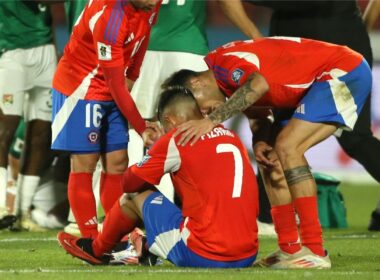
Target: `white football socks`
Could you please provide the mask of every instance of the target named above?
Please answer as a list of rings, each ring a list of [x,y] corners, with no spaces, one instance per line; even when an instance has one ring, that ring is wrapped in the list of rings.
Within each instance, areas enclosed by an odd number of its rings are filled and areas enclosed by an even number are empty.
[[[36,192],[36,190],[40,182],[40,177],[38,176],[28,175],[24,175],[20,174],[18,179],[17,186],[17,193],[16,200],[15,209],[14,213],[18,215],[19,214],[25,214],[29,211],[32,204],[33,198]]]
[[[0,209],[5,209],[7,208],[6,203],[7,185],[7,169],[3,167],[0,167]]]

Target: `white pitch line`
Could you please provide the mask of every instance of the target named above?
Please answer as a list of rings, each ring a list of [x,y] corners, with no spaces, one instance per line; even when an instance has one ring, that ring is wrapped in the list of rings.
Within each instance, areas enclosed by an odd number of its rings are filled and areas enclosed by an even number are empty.
[[[339,235],[327,236],[326,239],[366,239],[364,238],[373,239],[380,239],[380,235],[372,234],[360,234],[346,235],[342,234],[344,235]]]
[[[38,241],[40,242],[55,241],[58,239],[54,237],[50,237],[48,238],[12,238],[0,239],[0,243],[3,242],[3,243],[14,242],[23,242]]]
[[[158,270],[150,269],[145,270],[140,268],[139,270],[133,269],[104,270],[100,269],[66,269],[68,270],[61,269],[44,269],[41,268],[37,269],[4,270],[0,270],[0,274],[6,274],[21,273],[25,274],[32,273],[103,273],[101,272],[110,273],[131,273],[142,274],[146,273],[157,274],[157,273],[164,274],[184,273],[215,274],[222,273],[225,271],[222,269],[198,269],[200,270],[192,269],[156,269]],[[266,270],[260,269],[256,270],[248,269],[239,269],[239,273],[248,274],[292,274],[295,270],[291,271],[277,270]],[[362,275],[373,274],[376,272],[350,271],[330,271],[325,270],[325,272],[330,275]],[[304,276],[312,276],[317,273],[319,274],[324,271],[315,271],[309,270],[304,272]]]

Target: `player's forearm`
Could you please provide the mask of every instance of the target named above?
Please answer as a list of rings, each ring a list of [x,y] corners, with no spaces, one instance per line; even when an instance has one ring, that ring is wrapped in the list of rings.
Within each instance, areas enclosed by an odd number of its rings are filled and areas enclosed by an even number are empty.
[[[380,1],[378,0],[371,0],[368,4],[366,8],[363,16],[363,20],[366,26],[368,32],[372,30],[374,25],[380,14]]]
[[[228,119],[237,114],[244,111],[258,100],[268,91],[269,87],[264,77],[257,73],[253,73],[248,79],[239,89],[235,91],[231,98],[225,103],[213,111],[208,117],[214,124],[218,124],[223,122]]]
[[[154,188],[154,186],[153,186],[133,173],[132,168],[128,168],[123,175],[122,182],[123,191],[126,193],[133,193],[145,191],[145,190]]]
[[[128,121],[140,135],[141,135],[146,128],[145,122],[142,118],[130,94],[127,90],[125,86],[125,82],[124,71],[122,66],[119,67],[103,68],[104,75],[112,96],[116,104],[121,112]]]
[[[261,33],[256,26],[251,20],[246,13],[241,0],[219,0],[219,4],[223,12],[235,26],[239,28],[247,37],[252,38],[258,38],[263,37]]]

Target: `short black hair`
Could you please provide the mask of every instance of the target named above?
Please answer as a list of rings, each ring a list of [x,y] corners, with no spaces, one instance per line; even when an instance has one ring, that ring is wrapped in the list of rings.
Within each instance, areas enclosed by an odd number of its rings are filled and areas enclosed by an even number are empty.
[[[161,121],[162,115],[165,109],[166,108],[175,102],[179,100],[186,100],[193,101],[196,105],[196,101],[190,89],[187,88],[183,86],[177,85],[169,87],[162,92],[161,95],[158,105],[158,109],[157,116],[160,121]]]
[[[176,86],[181,86],[185,87],[188,85],[186,85],[190,79],[191,78],[196,76],[200,73],[190,70],[186,69],[182,69],[174,73],[168,78],[167,78],[161,86],[162,89],[165,90],[171,87]]]

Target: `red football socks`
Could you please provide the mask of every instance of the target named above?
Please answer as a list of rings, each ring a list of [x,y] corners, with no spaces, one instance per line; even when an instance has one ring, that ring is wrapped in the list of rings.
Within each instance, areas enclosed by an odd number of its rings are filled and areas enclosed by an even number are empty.
[[[274,206],[271,208],[271,212],[273,221],[278,237],[278,243],[281,250],[287,253],[292,254],[298,252],[301,248],[297,226],[295,216],[295,211],[292,203],[286,205]]]
[[[107,215],[103,225],[103,230],[93,242],[93,251],[95,256],[99,257],[105,253],[110,252],[114,247],[121,239],[124,236],[128,233],[132,232],[137,225],[137,220],[132,219],[123,213],[119,202],[116,202]]]
[[[294,205],[299,217],[300,221],[300,233],[302,245],[310,249],[313,253],[321,256],[325,256],[325,251],[323,245],[322,233],[322,229],[319,221],[318,212],[317,199],[316,195],[311,197],[305,197],[299,198],[294,201]]]
[[[96,204],[93,192],[92,183],[92,173],[70,173],[68,185],[68,197],[73,214],[80,230],[81,234],[83,238],[96,238],[98,233],[97,226],[97,217]]]
[[[113,206],[116,201],[120,198],[123,193],[123,188],[121,182],[123,175],[124,174],[109,174],[101,172],[100,185],[100,197],[101,203],[106,214],[108,213]]]

